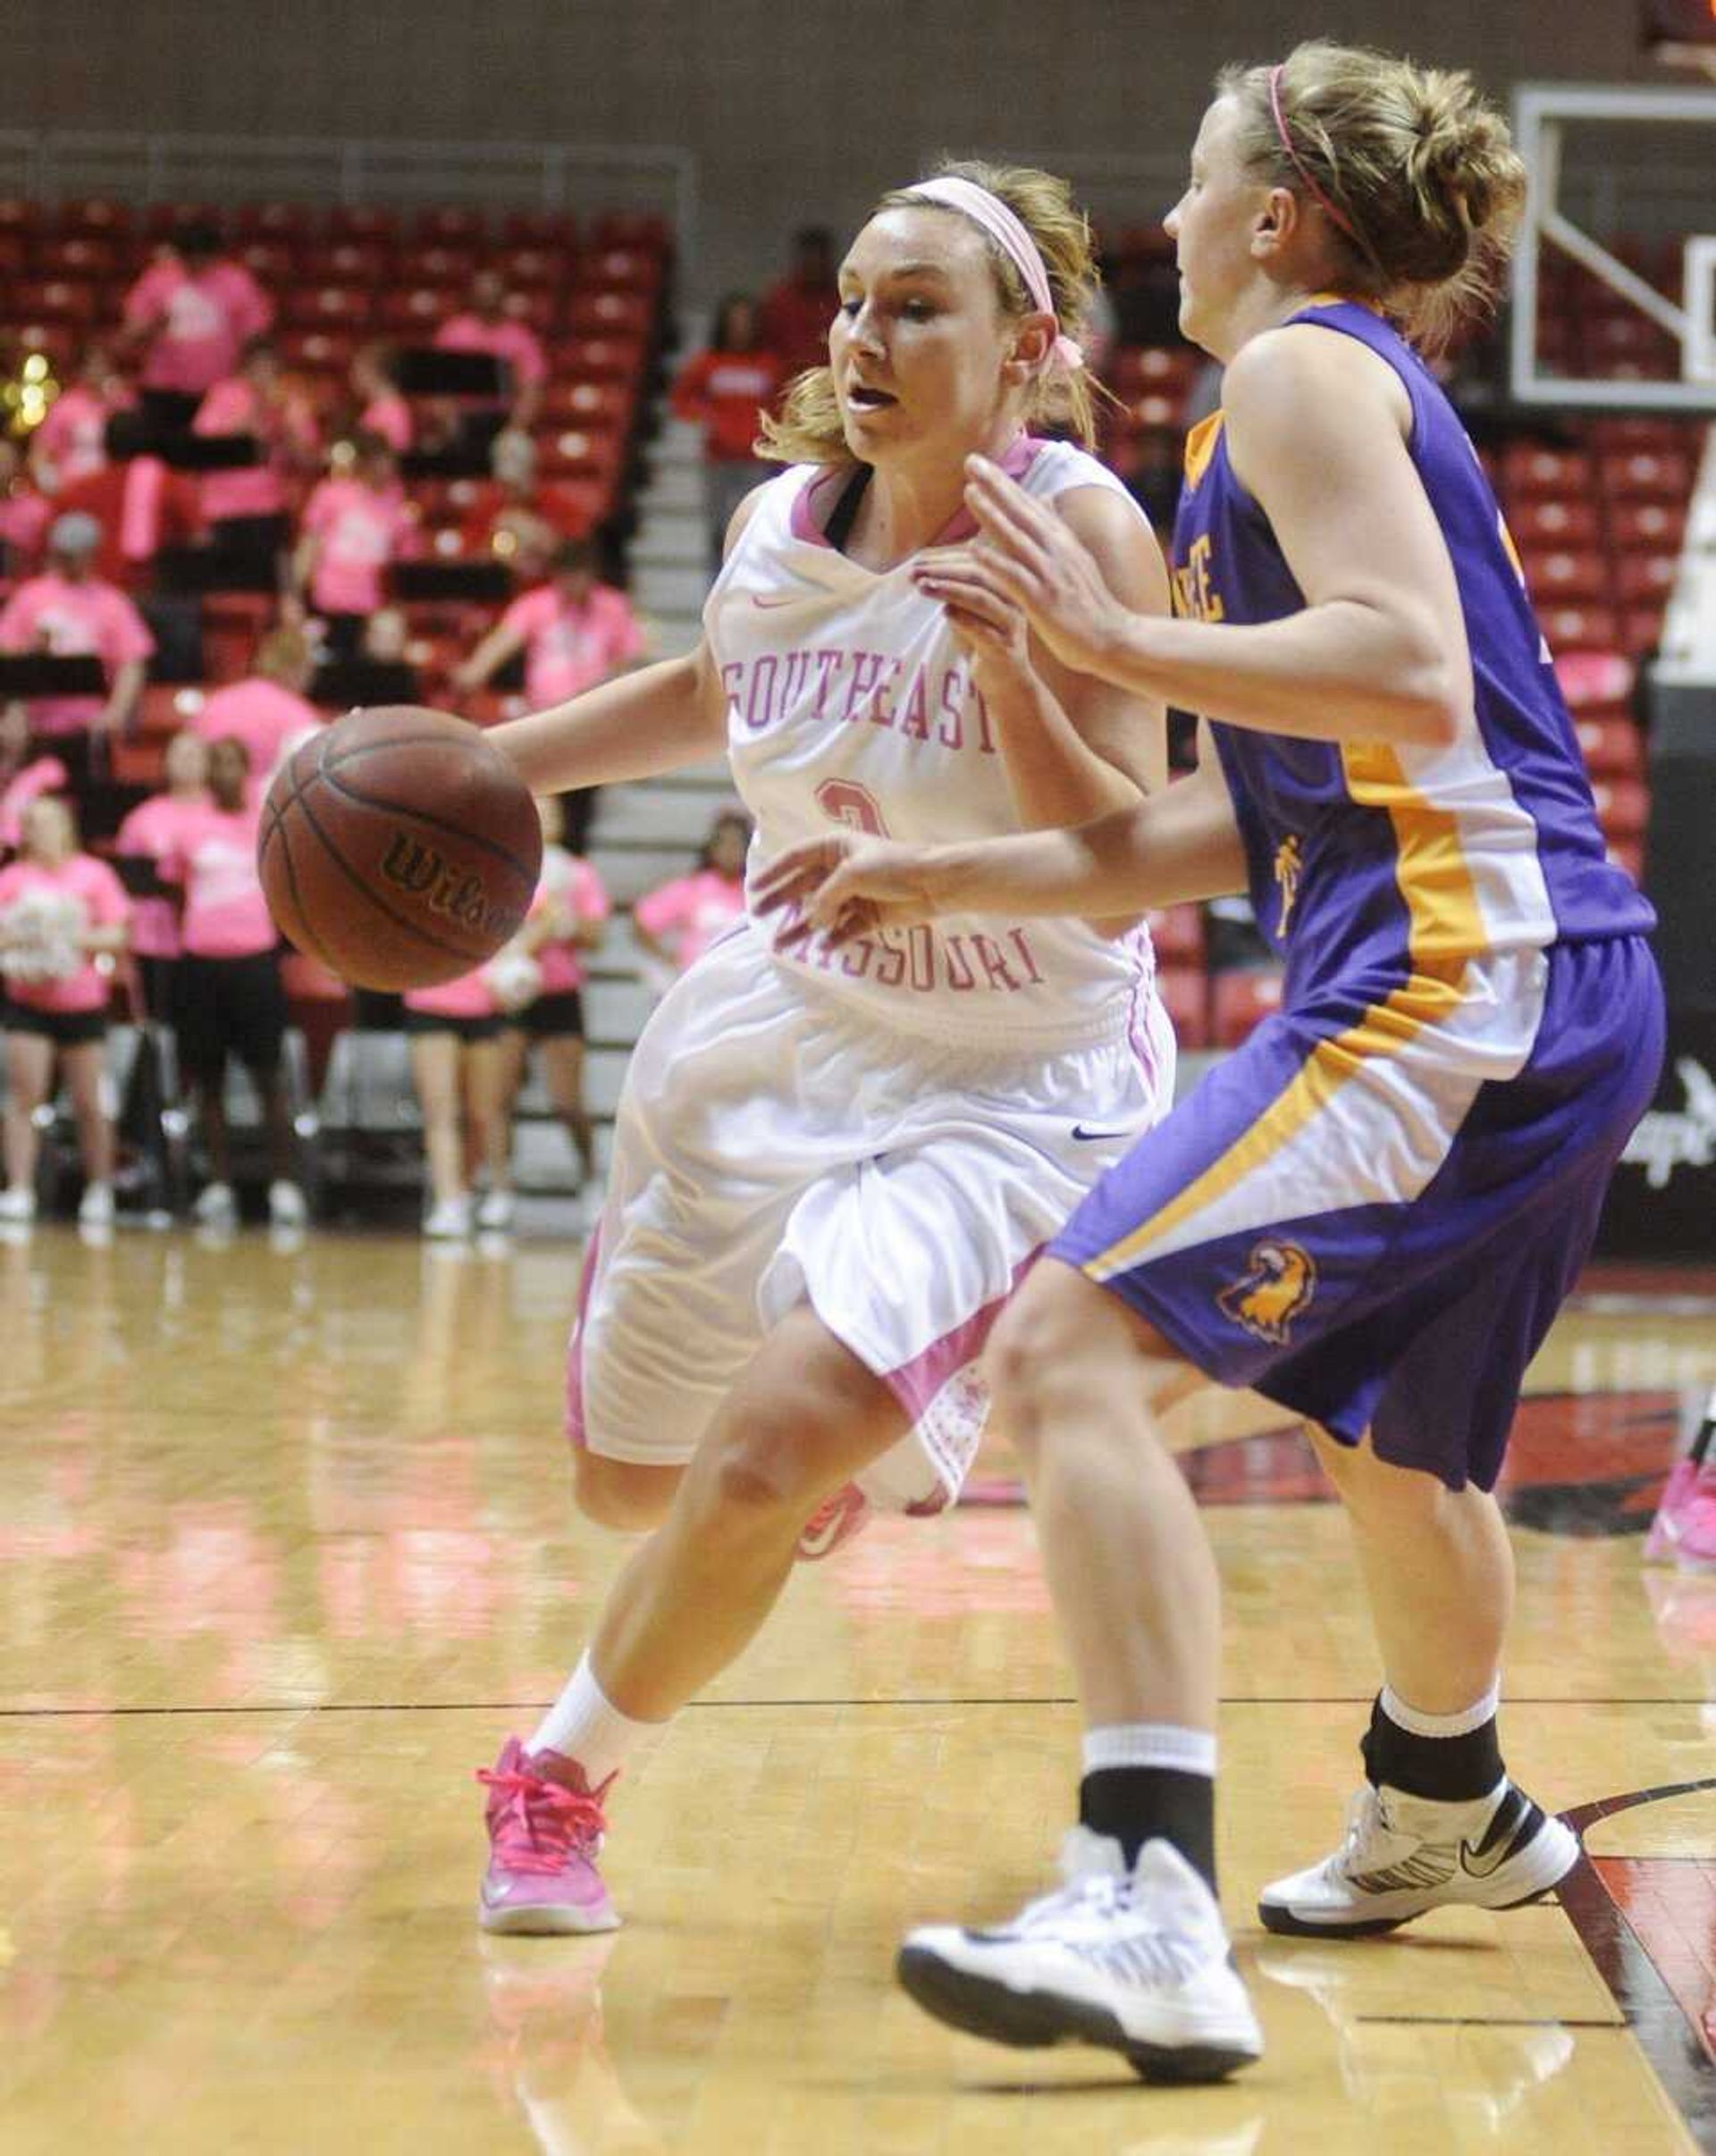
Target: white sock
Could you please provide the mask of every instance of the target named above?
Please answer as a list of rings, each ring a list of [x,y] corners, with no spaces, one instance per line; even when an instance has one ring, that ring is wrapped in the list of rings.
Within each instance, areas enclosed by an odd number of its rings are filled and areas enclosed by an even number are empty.
[[[669,1727],[667,1722],[642,1722],[625,1716],[609,1700],[593,1675],[587,1652],[526,1748],[533,1754],[548,1749],[578,1763],[593,1790],[628,1759],[636,1765],[643,1754]]]
[[[1136,1767],[1169,1768],[1214,1778],[1216,1764],[1216,1741],[1214,1733],[1170,1724],[1143,1723],[1109,1726],[1085,1731],[1082,1740],[1082,1771],[1085,1774],[1114,1768]]]
[[[1385,1682],[1379,1696],[1382,1712],[1398,1729],[1420,1737],[1450,1739],[1470,1733],[1494,1717],[1500,1707],[1500,1680],[1468,1708],[1448,1715],[1433,1715],[1410,1707]]]

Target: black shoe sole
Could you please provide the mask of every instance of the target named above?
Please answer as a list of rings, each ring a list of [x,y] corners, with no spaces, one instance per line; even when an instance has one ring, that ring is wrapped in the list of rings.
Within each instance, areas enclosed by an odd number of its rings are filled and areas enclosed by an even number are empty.
[[[1302,1920],[1287,1909],[1258,1903],[1258,1918],[1266,1930],[1277,1935],[1342,1940],[1367,1938],[1385,1934],[1436,1912],[1435,1907],[1484,1908],[1490,1905],[1472,1903],[1443,1903],[1409,1916],[1347,1925],[1327,1925]],[[1491,1913],[1500,1913],[1540,1902],[1557,1892],[1560,1880],[1509,1903],[1493,1905]]]
[[[959,2031],[1015,2048],[1044,2048],[1077,2041],[1119,2052],[1144,2081],[1158,2084],[1195,2084],[1218,2081],[1256,2060],[1252,2051],[1217,2045],[1157,2046],[1130,2038],[1111,2011],[1060,1995],[1042,1992],[1018,1993],[1004,1984],[953,1967],[925,1949],[906,1946],[896,1958],[896,1976],[908,1995],[930,2016]]]

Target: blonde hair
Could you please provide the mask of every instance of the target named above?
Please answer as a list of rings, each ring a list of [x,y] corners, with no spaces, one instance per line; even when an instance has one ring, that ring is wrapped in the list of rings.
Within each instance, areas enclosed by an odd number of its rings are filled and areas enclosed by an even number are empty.
[[[1272,68],[1231,66],[1216,78],[1216,96],[1236,101],[1241,114],[1239,150],[1243,169],[1258,180],[1302,194],[1324,191],[1350,231],[1330,220],[1353,289],[1392,315],[1413,342],[1431,352],[1443,348],[1464,322],[1488,310],[1501,284],[1525,199],[1527,175],[1502,114],[1485,103],[1468,73],[1428,68],[1372,50],[1319,40],[1301,43],[1288,55],[1274,85],[1292,155],[1283,143],[1272,103]]]
[[[999,197],[1025,225],[1042,256],[1061,328],[1078,340],[1100,282],[1090,226],[1064,180],[1038,169],[959,160],[939,164],[931,177],[954,177],[971,181]],[[826,365],[806,371],[793,382],[778,415],[764,415],[755,453],[778,463],[839,464],[850,461],[831,371]],[[1024,414],[1027,424],[1052,425],[1070,431],[1089,449],[1097,438],[1094,392],[1089,374],[1055,368],[1039,375],[1030,386]],[[1019,272],[998,246],[983,234],[1001,311],[1011,319],[1034,311]],[[891,190],[879,198],[871,214],[895,208],[927,208],[958,215],[946,206],[922,200],[907,189]]]

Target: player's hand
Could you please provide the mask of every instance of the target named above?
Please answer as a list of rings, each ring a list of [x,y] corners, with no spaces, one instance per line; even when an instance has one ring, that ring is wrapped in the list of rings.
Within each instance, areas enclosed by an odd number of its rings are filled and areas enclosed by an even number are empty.
[[[932,918],[942,910],[930,851],[891,842],[834,834],[788,848],[754,883],[753,903],[765,913],[795,902],[808,926],[825,934],[837,945],[880,929],[912,927]]]
[[[1030,625],[1024,613],[1000,581],[992,553],[980,541],[924,550],[913,563],[913,576],[917,588],[942,602],[956,642],[972,660],[973,675],[981,690],[1030,672]]]
[[[980,526],[980,539],[972,554],[982,564],[985,583],[1021,610],[1042,645],[1074,671],[1101,674],[1103,658],[1118,640],[1131,617],[1109,590],[1092,556],[1053,508],[1034,499],[988,458],[968,457],[965,500]],[[929,578],[919,577],[922,589],[935,591],[934,571]]]

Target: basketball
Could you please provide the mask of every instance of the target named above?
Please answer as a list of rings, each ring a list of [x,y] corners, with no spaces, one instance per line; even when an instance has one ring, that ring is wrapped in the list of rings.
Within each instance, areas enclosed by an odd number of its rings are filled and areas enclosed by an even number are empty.
[[[542,861],[542,826],[532,795],[513,766],[471,725],[431,709],[394,707],[353,711],[304,744],[278,771],[265,802],[257,842],[258,869],[273,919],[290,942],[354,986],[391,992],[432,986],[480,967],[517,934],[531,902]]]

